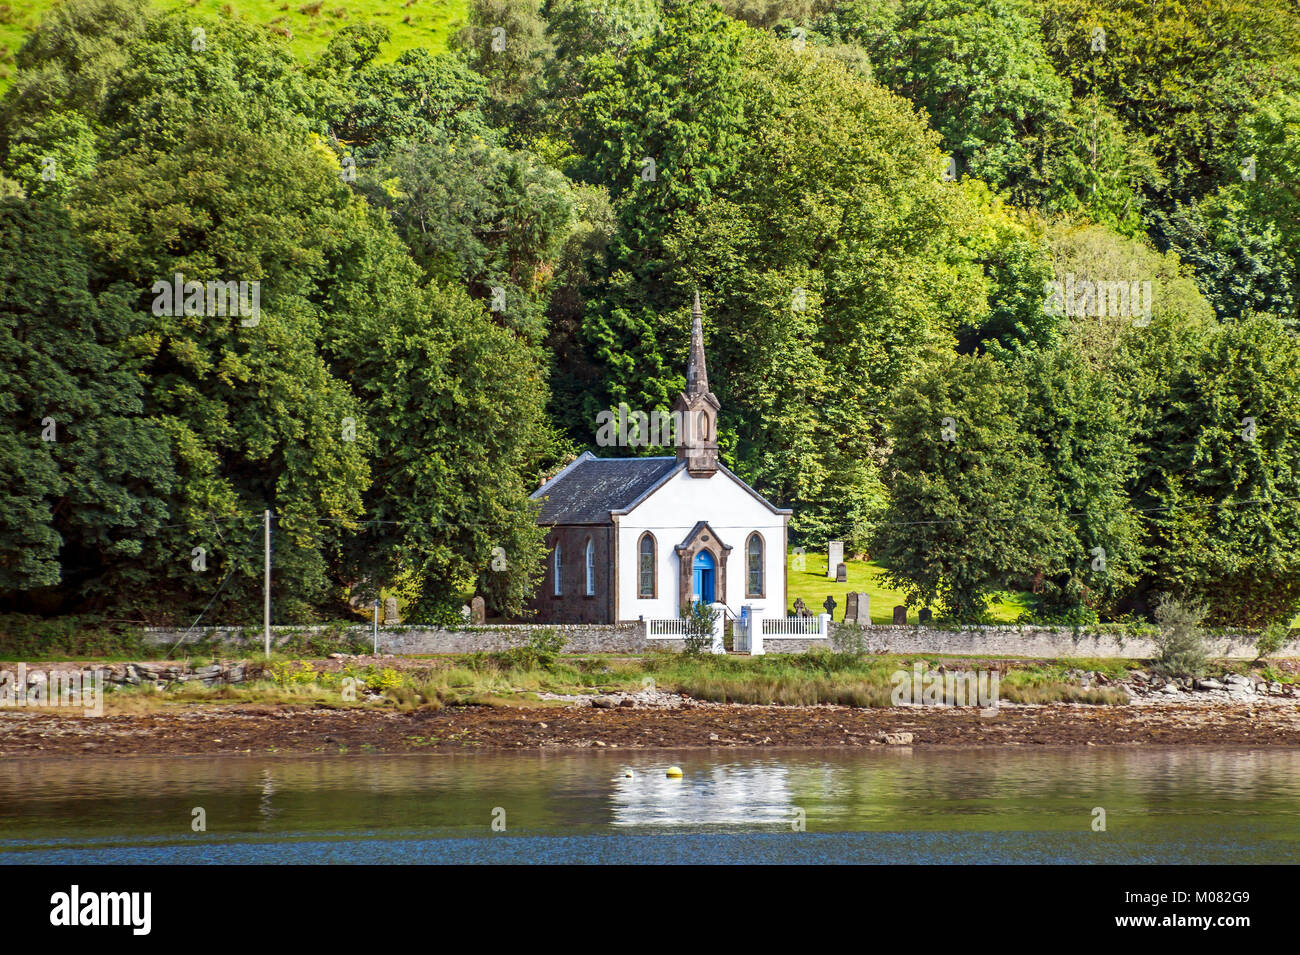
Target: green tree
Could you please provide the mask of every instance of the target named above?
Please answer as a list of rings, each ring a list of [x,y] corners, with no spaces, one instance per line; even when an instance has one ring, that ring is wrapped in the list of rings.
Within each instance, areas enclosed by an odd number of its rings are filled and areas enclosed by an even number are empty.
[[[443,283],[462,281],[474,297],[489,303],[500,321],[534,344],[544,339],[546,328],[545,311],[559,255],[577,218],[570,180],[529,153],[494,147],[479,140],[452,141],[438,137],[390,154],[365,181],[374,203],[390,210],[393,223],[430,279]]]
[[[570,133],[582,158],[576,170],[580,178],[608,189],[621,227],[608,246],[605,286],[593,301],[584,333],[596,359],[608,369],[607,395],[585,409],[590,421],[598,410],[625,400],[635,407],[668,407],[680,385],[680,368],[661,350],[658,315],[689,301],[665,273],[670,264],[662,246],[667,236],[713,197],[713,191],[733,169],[744,124],[736,56],[744,28],[715,10],[693,3],[678,3],[665,14],[664,31],[647,36],[624,58],[605,53],[588,60],[582,81],[587,91],[568,118]]]
[[[143,415],[171,446],[176,478],[164,497],[168,520],[123,564],[138,573],[134,585],[113,596],[117,610],[174,620],[216,597],[209,614],[232,621],[252,618],[260,585],[262,509],[275,511],[275,613],[279,620],[307,620],[338,608],[353,585],[369,591],[414,579],[421,608],[445,608],[458,592],[477,583],[501,609],[518,609],[540,560],[540,535],[526,494],[551,436],[545,420],[544,361],[535,346],[495,324],[460,291],[425,282],[382,210],[371,209],[347,184],[339,152],[313,131],[331,116],[345,118],[360,143],[386,148],[445,134],[471,139],[482,126],[472,115],[481,89],[463,67],[411,54],[386,69],[368,69],[380,36],[356,32],[310,70],[303,70],[257,30],[209,21],[203,49],[190,45],[190,18],[149,18],[87,112],[94,117],[93,175],[72,176],[66,191],[72,228],[85,246],[90,289],[112,289],[124,318],[113,327],[112,354],[134,376]],[[528,224],[528,201],[544,211],[565,196],[566,184],[530,168],[525,158],[495,154],[484,194],[514,202],[491,212],[510,232],[499,244],[482,218],[469,220],[488,266],[532,274],[563,246],[546,223]],[[245,282],[257,293],[223,311],[204,299],[173,309],[171,287],[177,275],[210,294],[209,282]],[[50,476],[39,460],[27,469],[22,508],[39,519]],[[26,573],[48,576],[51,539],[46,534]],[[207,573],[196,573],[190,555],[197,545],[206,552]]]
[[[987,356],[948,356],[925,367],[898,391],[889,424],[890,451],[885,476],[891,500],[872,536],[873,556],[887,567],[886,580],[905,591],[909,604],[938,605],[947,616],[962,621],[982,620],[990,595],[1035,577],[1051,578],[1069,574],[1074,562],[1066,517],[1035,437],[1024,424],[1029,395],[1007,366]]]
[[[877,78],[925,110],[942,137],[943,147],[957,159],[959,171],[1006,190],[1019,201],[1033,200],[1044,188],[1044,163],[1070,101],[1069,85],[1057,75],[1043,47],[1033,4],[1020,0],[908,0],[902,4],[896,28],[871,47]]]
[[[553,51],[527,105],[528,111],[540,115],[557,114],[573,108],[575,102],[584,92],[583,74],[588,60],[598,56],[610,56],[617,59],[626,55],[662,24],[660,5],[654,0],[551,0],[545,5],[546,31]]]
[[[220,572],[239,571],[226,590],[232,605],[260,584],[260,549],[255,540],[264,507],[275,510],[279,524],[277,609],[289,620],[311,618],[314,608],[333,597],[327,572],[330,556],[361,513],[361,493],[369,482],[366,441],[345,441],[349,423],[360,416],[348,385],[333,376],[320,356],[332,239],[356,225],[330,153],[311,146],[303,135],[234,129],[233,116],[228,128],[201,126],[165,151],[141,149],[101,163],[96,176],[77,192],[75,217],[97,254],[99,275],[134,286],[145,321],[130,345],[147,355],[148,411],[165,425],[177,449],[178,495],[170,510],[181,525],[154,541],[153,565],[179,587],[211,589],[178,556],[207,545]],[[158,283],[173,287],[179,274],[184,282],[242,282],[257,283],[259,302],[245,314],[167,313],[158,307]]]
[[[453,47],[463,55],[470,68],[486,79],[490,96],[489,110],[494,124],[521,131],[534,126],[529,114],[534,103],[533,96],[542,73],[554,54],[541,9],[541,0],[474,0],[469,7],[467,25],[453,37]]]
[[[1077,96],[1087,99],[1095,93],[1136,133],[1149,138],[1168,187],[1158,198],[1163,209],[1211,190],[1224,179],[1224,162],[1237,135],[1238,125],[1258,101],[1281,89],[1295,89],[1300,81],[1295,59],[1300,50],[1300,17],[1289,0],[1043,0],[1042,27],[1047,49],[1060,73],[1069,79]]]
[[[1137,422],[1139,465],[1131,485],[1130,497],[1141,518],[1150,567],[1135,589],[1135,604],[1150,607],[1152,593],[1168,593],[1205,601],[1211,623],[1239,626],[1261,625],[1290,618],[1300,609],[1300,507],[1300,437],[1294,425],[1300,410],[1300,346],[1273,317],[1256,316],[1225,326],[1182,326],[1164,322],[1130,332],[1116,361],[1116,381]]]
[[[1145,566],[1140,527],[1128,497],[1128,482],[1136,474],[1137,462],[1133,422],[1107,375],[1091,365],[1067,340],[1048,349],[1029,349],[1018,355],[1015,370],[1027,395],[1021,425],[1037,441],[1036,453],[1047,471],[1056,509],[1062,518],[1062,562],[1056,574],[1045,571],[1012,583],[1035,592],[1042,615],[1081,624],[1114,614],[1119,601],[1126,598]]]
[[[537,349],[491,321],[483,306],[453,287],[422,287],[415,267],[391,231],[357,230],[355,243],[345,256],[351,280],[338,288],[337,312],[350,318],[335,325],[330,351],[336,370],[355,384],[364,413],[364,428],[375,443],[375,481],[366,496],[367,524],[347,546],[345,564],[350,579],[368,581],[370,590],[404,580],[412,582],[412,619],[441,620],[459,604],[458,594],[477,585],[498,611],[516,614],[540,574],[543,534],[527,495],[552,438],[545,416],[544,362]]]
[[[1016,203],[1052,215],[1070,213],[1113,225],[1131,234],[1142,227],[1140,186],[1157,184],[1160,174],[1145,138],[1126,129],[1112,110],[1096,97],[1078,98],[1050,58],[1040,27],[1041,6],[1037,0],[896,0],[890,3],[838,3],[813,18],[813,29],[833,42],[852,43],[870,58],[869,73],[926,112],[960,175],[979,178]]]
[[[1205,673],[1208,662],[1202,623],[1206,615],[1205,605],[1198,603],[1186,603],[1167,596],[1156,606],[1155,617],[1158,628],[1156,638],[1158,653],[1155,669],[1168,677],[1199,677]]]
[[[1043,308],[1060,313],[1058,331],[1071,345],[1097,367],[1108,367],[1128,330],[1166,322],[1193,326],[1211,323],[1215,312],[1198,287],[1197,278],[1174,252],[1156,252],[1144,238],[1127,238],[1106,227],[1062,221],[1048,227],[1047,236],[1052,258],[1052,281],[1057,284],[1043,302]],[[1116,282],[1127,287],[1128,299],[1110,294],[1117,290]],[[1106,283],[1105,301],[1097,283]],[[1150,311],[1147,315],[1148,287]]]
[[[67,190],[72,222],[87,247],[92,288],[121,289],[135,315],[118,349],[140,371],[144,414],[169,437],[177,478],[166,501],[170,522],[125,562],[143,585],[114,595],[120,609],[175,619],[204,604],[226,581],[214,610],[238,621],[254,616],[251,595],[260,585],[260,513],[268,506],[277,513],[277,612],[283,620],[305,619],[335,596],[328,570],[347,523],[360,515],[362,491],[369,480],[364,443],[342,441],[343,422],[358,415],[347,384],[334,379],[320,357],[322,286],[332,238],[351,226],[350,199],[331,154],[310,140],[307,86],[290,57],[256,30],[230,23],[205,23],[207,44],[194,48],[190,20],[156,16],[147,21],[97,102],[85,104],[99,130],[94,175],[73,181]],[[247,282],[243,313],[205,301],[176,312],[158,286],[171,286],[178,274],[183,282]],[[206,572],[198,570],[190,557],[197,546],[206,553]]]
[[[1273,312],[1295,328],[1300,326],[1300,185],[1300,93],[1278,93],[1255,109],[1243,125],[1234,150],[1231,179],[1203,201],[1177,208],[1164,234],[1184,258],[1195,265],[1204,290],[1222,320],[1229,321],[1249,311]]]
[[[312,72],[322,80],[320,107],[333,134],[361,171],[401,147],[438,139],[465,140],[492,143],[498,137],[484,113],[488,87],[485,80],[452,55],[435,56],[422,49],[405,50],[393,63],[374,63],[384,36],[367,31],[336,36]]]
[[[67,0],[46,12],[37,29],[29,33],[15,57],[18,74],[0,106],[0,124],[7,135],[22,128],[26,118],[44,119],[59,103],[62,108],[93,118],[97,116],[107,88],[129,60],[132,43],[141,36],[153,14],[142,5],[124,0]]]
[[[119,587],[145,585],[137,561],[147,541],[158,534],[167,517],[166,499],[174,478],[168,437],[158,423],[146,417],[138,363],[122,348],[135,325],[131,289],[93,290],[87,257],[64,211],[52,202],[0,199],[0,476],[0,592],[11,600],[18,591],[58,587],[48,605],[74,609],[100,605]]]
[[[1045,345],[1056,337],[1060,316],[1044,308],[1047,284],[1053,275],[1049,243],[1041,221],[1018,212],[974,186],[967,191],[983,205],[982,227],[969,244],[976,259],[983,267],[988,280],[987,309],[971,310],[957,330],[958,347],[963,351],[985,350],[1014,351],[1027,345]]]

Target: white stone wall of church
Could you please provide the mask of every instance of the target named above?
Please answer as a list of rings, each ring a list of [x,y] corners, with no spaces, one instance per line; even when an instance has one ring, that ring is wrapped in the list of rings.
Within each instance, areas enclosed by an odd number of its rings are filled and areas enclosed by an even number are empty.
[[[769,614],[784,614],[785,577],[784,518],[772,512],[743,488],[720,472],[708,479],[692,478],[683,470],[626,516],[619,518],[619,589],[619,620],[678,617],[679,561],[675,551],[700,519],[709,522],[722,542],[732,547],[727,561],[725,602],[738,614],[745,603],[761,607]],[[764,538],[765,597],[746,598],[744,547],[750,533],[757,530]],[[638,598],[638,547],[641,536],[648,529],[656,538],[657,588],[655,599]]]

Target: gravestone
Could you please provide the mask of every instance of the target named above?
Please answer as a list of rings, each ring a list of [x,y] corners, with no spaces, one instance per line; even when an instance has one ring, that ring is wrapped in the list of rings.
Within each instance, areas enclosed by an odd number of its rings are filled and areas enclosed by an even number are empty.
[[[400,622],[398,611],[398,600],[394,597],[387,597],[384,603],[384,624],[389,625],[396,624]]]
[[[907,610],[906,606],[895,606],[893,609],[893,625],[905,625],[907,622]]]
[[[836,583],[842,583],[847,582],[847,569],[845,563],[842,562],[837,565],[836,574]]]
[[[922,608],[918,613],[918,623],[922,625],[929,624],[932,619],[932,611],[928,608]]]
[[[827,579],[835,579],[838,566],[844,561],[844,546],[843,541],[828,541]]]
[[[834,612],[837,605],[833,595],[828,595],[823,605],[826,612],[834,620]]]
[[[864,592],[849,592],[846,597],[846,607],[845,622],[862,625],[870,625],[869,595]]]
[[[486,620],[485,603],[484,598],[480,596],[475,596],[471,602],[472,623],[478,625],[484,624]]]
[[[811,612],[807,607],[802,598],[801,597],[796,599],[794,606],[794,615],[798,617],[806,617],[811,616]]]

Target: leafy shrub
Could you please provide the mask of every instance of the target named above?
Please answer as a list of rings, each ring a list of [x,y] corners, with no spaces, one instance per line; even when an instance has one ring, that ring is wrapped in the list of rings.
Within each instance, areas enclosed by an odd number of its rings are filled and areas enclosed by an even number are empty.
[[[1204,604],[1180,601],[1167,596],[1157,608],[1155,615],[1158,629],[1154,639],[1159,653],[1154,669],[1165,676],[1194,677],[1203,675],[1207,665],[1207,655],[1202,624],[1206,611]]]
[[[693,656],[702,654],[712,646],[714,630],[719,612],[701,600],[695,600],[680,609],[680,618],[686,623],[686,632],[683,639],[685,653]]]
[[[489,659],[501,669],[513,668],[522,670],[549,669],[554,665],[567,640],[562,634],[552,628],[542,628],[531,631],[523,645],[488,655]]]
[[[372,639],[369,633],[350,628],[355,627],[354,623],[334,623],[321,630],[293,633],[278,647],[282,653],[316,657],[325,657],[332,653],[369,654],[372,650]]]
[[[1276,653],[1286,641],[1289,634],[1289,627],[1283,623],[1277,622],[1267,626],[1260,635],[1256,645],[1257,659],[1263,659]]]
[[[859,624],[844,623],[831,626],[830,640],[834,653],[853,659],[859,658],[867,654],[867,630]]]
[[[405,623],[418,624],[453,630],[460,630],[466,626],[467,621],[462,611],[464,605],[461,600],[449,598],[436,599],[429,598],[416,600],[408,604],[405,611]]]
[[[298,661],[296,664],[292,662],[282,662],[273,664],[269,670],[269,676],[276,685],[283,688],[298,685],[314,684],[317,680],[317,674],[314,667],[306,661]]]
[[[404,681],[400,673],[391,667],[376,671],[374,667],[368,667],[364,677],[364,681],[368,690],[377,693],[382,693],[388,690],[403,686]]]

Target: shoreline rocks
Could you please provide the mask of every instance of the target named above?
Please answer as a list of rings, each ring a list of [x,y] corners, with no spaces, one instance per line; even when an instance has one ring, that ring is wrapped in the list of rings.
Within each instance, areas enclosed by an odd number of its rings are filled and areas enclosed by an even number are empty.
[[[27,665],[26,680],[28,686],[48,682],[50,672],[87,673],[103,671],[105,687],[121,687],[151,684],[163,690],[173,685],[196,682],[208,687],[242,683],[259,675],[262,669],[257,665],[240,661],[229,663],[214,663],[196,667],[186,663],[173,664],[134,662],[79,666],[71,664]],[[0,672],[7,672],[16,678],[18,671],[18,664],[0,665]]]
[[[654,687],[647,687],[635,692],[618,692],[587,695],[571,695],[548,693],[538,693],[540,699],[566,702],[577,708],[610,709],[675,709],[684,707],[706,705],[677,693],[660,690]]]
[[[1165,678],[1157,675],[1150,676],[1141,671],[1134,671],[1127,680],[1111,683],[1129,694],[1131,703],[1136,705],[1170,702],[1236,703],[1263,700],[1300,705],[1300,684],[1287,685],[1274,681],[1269,681],[1254,673],[1248,675],[1224,673],[1217,677],[1209,676],[1198,678]]]
[[[911,746],[914,740],[914,734],[909,732],[881,732],[876,736],[875,741],[886,745]]]

